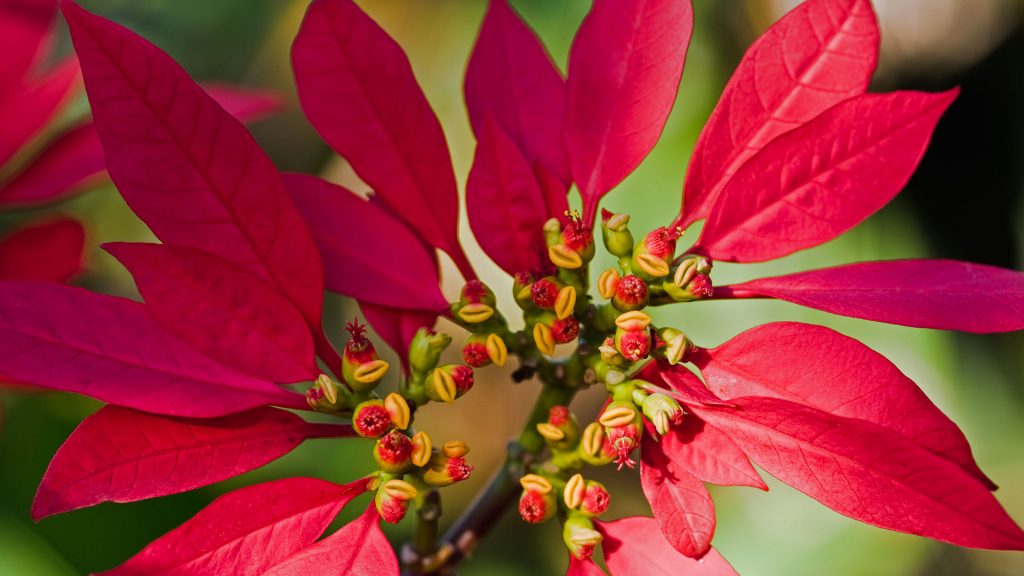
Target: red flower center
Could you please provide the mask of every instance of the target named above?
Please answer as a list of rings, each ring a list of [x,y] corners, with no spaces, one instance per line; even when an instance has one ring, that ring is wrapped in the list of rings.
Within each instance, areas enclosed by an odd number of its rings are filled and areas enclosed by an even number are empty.
[[[547,504],[541,494],[532,491],[524,493],[520,500],[519,505],[519,512],[524,521],[531,523],[540,523],[546,519]]]

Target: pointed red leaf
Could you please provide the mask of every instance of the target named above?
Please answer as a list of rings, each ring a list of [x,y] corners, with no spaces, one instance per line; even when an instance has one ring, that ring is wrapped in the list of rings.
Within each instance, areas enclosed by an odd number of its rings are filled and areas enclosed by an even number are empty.
[[[41,132],[49,121],[54,118],[78,84],[80,77],[79,62],[70,56],[41,78],[28,80],[24,85],[17,86],[0,103],[0,125],[3,129],[0,133],[0,166],[13,157],[15,153]]]
[[[530,166],[512,141],[489,116],[478,134],[478,142],[473,164],[466,186],[466,200],[468,219],[474,234],[483,249],[500,267],[511,275],[526,272],[542,276],[549,263],[542,226],[548,218],[543,196]]]
[[[733,400],[740,408],[693,407],[701,417],[730,435],[757,464],[773,475],[836,511],[868,524],[928,537],[962,546],[991,549],[1024,549],[1024,534],[984,485],[956,464],[887,429],[865,421],[832,415],[810,407],[779,399],[758,397],[744,397]]]
[[[741,167],[729,181],[718,198],[694,250],[717,260],[737,262],[753,262],[774,259],[830,240],[855,226],[886,204],[901,190],[921,159],[940,116],[956,97],[957,89],[942,93],[900,92],[864,95],[844,101],[807,123],[775,139]]]
[[[691,0],[643,0],[631,2],[612,0],[596,0],[577,33],[570,52],[567,86],[567,110],[566,139],[573,176],[584,198],[584,217],[592,224],[599,199],[618,184],[640,164],[658,140],[676,98],[693,24]]]
[[[111,243],[103,246],[130,271],[150,313],[169,333],[204,354],[227,366],[258,378],[284,383],[314,380],[321,371],[316,364],[311,334],[299,311],[282,295],[260,278],[215,255],[196,249],[170,245],[131,243]]]
[[[705,482],[721,485],[734,486],[748,486],[767,491],[768,487],[754,468],[743,451],[725,434],[692,414],[687,414],[681,425],[674,426],[669,433],[661,437],[658,447],[670,461]]]
[[[357,174],[429,245],[442,249],[451,256],[465,276],[474,277],[458,243],[458,195],[451,160],[442,128],[414,76],[407,58],[401,47],[351,0],[315,0],[310,5],[292,47],[292,62],[302,108],[313,125],[328,144],[351,163]]]
[[[260,380],[242,375],[213,362],[167,334],[150,317],[142,304],[57,284],[7,281],[0,283],[0,374],[11,381],[90,396],[109,403],[154,413],[188,417],[216,417],[270,404],[294,408],[306,408],[304,396]]]
[[[404,366],[408,364],[408,347],[416,332],[422,327],[433,328],[437,318],[438,314],[419,311],[401,310],[360,302],[360,308],[367,321],[380,338],[386,342],[399,356]]]
[[[1024,273],[1002,268],[949,260],[894,260],[857,263],[756,280],[718,290],[723,297],[747,297],[766,296],[841,315],[907,326],[961,331],[977,333],[1010,332],[1024,329]]]
[[[568,186],[558,179],[559,177],[541,165],[535,165],[533,170],[542,194],[546,208],[545,212],[550,217],[558,217],[565,225],[566,219],[566,213],[569,209],[568,200]]]
[[[709,551],[716,524],[715,512],[711,497],[702,481],[668,458],[661,448],[658,441],[649,434],[645,434],[642,440],[641,461],[641,485],[645,496],[649,503],[662,535],[669,544],[679,552],[690,558],[700,558]]]
[[[602,549],[609,572],[615,576],[736,576],[736,572],[720,554],[712,548],[700,559],[689,558],[679,553],[664,539],[654,519],[645,517],[629,517],[611,522],[595,522],[596,527],[603,535]]]
[[[531,165],[540,165],[559,179],[565,188],[571,180],[564,140],[565,88],[564,80],[539,39],[504,0],[491,0],[466,71],[465,86],[466,105],[472,127],[479,140],[482,136],[486,119],[491,116]]]
[[[589,558],[585,560],[580,560],[570,554],[569,559],[569,564],[566,576],[605,576],[605,572]]]
[[[800,4],[765,32],[747,51],[731,78],[699,138],[687,171],[683,208],[675,223],[684,227],[706,216],[726,183],[746,161],[778,136],[809,121],[835,104],[866,91],[878,57],[879,32],[877,22],[869,0],[810,0]]]
[[[290,557],[267,572],[265,576],[398,576],[399,566],[394,552],[380,528],[380,517],[372,503],[363,514],[330,536]]]
[[[51,143],[25,167],[8,181],[0,185],[0,205],[4,209],[18,209],[29,205],[59,201],[86,188],[104,176],[105,164],[102,147],[91,122],[63,134]]]
[[[103,574],[103,576],[135,576],[159,574],[165,576],[261,576],[284,559],[312,544],[320,536],[344,505],[366,490],[368,479],[361,479],[346,485],[339,485],[313,478],[288,478],[246,487],[221,496],[182,525],[153,542],[124,564]]]
[[[0,100],[22,80],[34,62],[38,60],[48,47],[56,8],[56,0],[4,0],[0,5],[0,52],[3,56],[0,60]]]
[[[394,308],[440,311],[448,305],[440,290],[435,257],[408,228],[406,224],[373,202],[368,202],[344,188],[315,177],[301,174],[283,174],[286,187],[313,234],[324,260],[325,280],[329,289],[363,301]]]
[[[782,322],[759,326],[743,333],[717,348],[701,351],[693,358],[713,392],[722,397],[761,396],[784,399],[814,407],[832,414],[868,421],[899,433],[923,447],[951,460],[991,487],[995,488],[975,462],[968,442],[958,427],[933,404],[917,386],[886,358],[856,340],[824,327],[792,322]]]
[[[708,389],[706,385],[692,372],[683,365],[670,366],[666,363],[651,364],[654,369],[645,369],[639,376],[656,384],[663,382],[670,386],[672,396],[687,405],[695,404],[718,405],[729,406],[729,402],[718,397]]]
[[[351,428],[309,423],[292,413],[272,408],[262,408],[216,419],[198,420],[160,416],[113,406],[106,406],[80,424],[54,456],[39,487],[32,508],[32,517],[36,519],[105,502],[130,502],[182,492],[224,480],[260,467],[286,454],[307,438],[352,435]]]
[[[69,218],[49,219],[23,226],[4,238],[0,240],[0,280],[29,280],[59,282],[66,282],[75,276],[82,270],[85,233],[81,223]]]
[[[254,89],[220,84],[204,84],[202,88],[230,114],[241,122],[251,122],[282,111],[284,107],[283,95],[271,90]]]
[[[244,126],[201,89],[171,58],[150,43],[122,27],[93,15],[67,0],[62,5],[81,64],[97,130],[103,144],[110,176],[130,207],[164,243],[199,248],[219,256],[267,280],[295,304],[311,327],[319,329],[323,283],[321,265],[314,241],[288,197],[279,174]]]

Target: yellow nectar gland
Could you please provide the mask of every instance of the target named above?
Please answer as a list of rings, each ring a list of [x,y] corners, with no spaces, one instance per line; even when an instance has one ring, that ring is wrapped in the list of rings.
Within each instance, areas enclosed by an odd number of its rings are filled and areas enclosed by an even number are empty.
[[[385,375],[389,368],[388,362],[379,359],[363,363],[356,367],[353,373],[353,379],[360,383],[367,384],[375,382],[379,380]]]
[[[392,424],[400,430],[404,430],[408,427],[411,415],[411,410],[405,398],[396,393],[389,393],[384,400],[384,405],[391,419]]]
[[[534,474],[527,474],[520,479],[520,484],[525,491],[541,494],[549,494],[553,489],[553,487],[547,479],[541,476]]]
[[[475,324],[484,322],[490,319],[494,315],[495,309],[489,305],[481,303],[471,303],[460,308],[458,312],[459,317],[464,321],[471,324]]]
[[[573,314],[577,299],[576,289],[572,286],[564,286],[559,292],[556,298],[554,308],[557,318],[561,320],[567,318]]]
[[[448,403],[455,400],[457,389],[453,376],[444,370],[437,368],[433,370],[433,374],[431,380],[431,389],[440,401]]]
[[[466,455],[471,450],[464,441],[458,440],[454,440],[443,443],[442,452],[449,458],[460,458]]]
[[[605,440],[605,434],[603,426],[596,422],[592,422],[585,428],[582,436],[581,445],[584,452],[591,456],[595,456],[599,455],[603,448]]]
[[[576,252],[572,250],[563,244],[556,244],[548,248],[548,252],[551,262],[560,268],[572,270],[581,268],[583,265],[582,257]]]
[[[670,267],[662,258],[649,254],[640,254],[636,256],[637,266],[650,276],[655,278],[667,276],[670,271]]]
[[[381,490],[390,497],[402,501],[406,501],[411,500],[418,495],[418,491],[413,485],[406,481],[398,479],[392,479],[387,481],[381,486]]]
[[[567,508],[572,509],[578,509],[584,500],[586,487],[584,478],[581,474],[577,473],[569,479],[563,491],[563,500]]]
[[[615,428],[631,424],[635,420],[636,414],[635,410],[628,406],[617,406],[607,410],[600,416],[599,421],[601,424],[609,428]]]
[[[609,268],[600,275],[598,282],[598,291],[602,298],[607,299],[613,298],[616,292],[621,277],[618,271],[613,268]]]
[[[536,428],[539,434],[546,439],[555,442],[563,440],[565,437],[565,432],[553,425],[547,422],[537,423]]]
[[[537,323],[534,327],[533,333],[534,341],[539,351],[546,355],[552,355],[555,351],[555,345],[554,336],[550,327],[541,323]]]
[[[508,352],[504,340],[496,334],[489,334],[485,342],[485,347],[489,358],[496,366],[503,366],[507,360]]]
[[[651,324],[652,320],[647,314],[638,310],[622,313],[616,318],[615,323],[617,327],[623,330],[632,332],[646,329]]]

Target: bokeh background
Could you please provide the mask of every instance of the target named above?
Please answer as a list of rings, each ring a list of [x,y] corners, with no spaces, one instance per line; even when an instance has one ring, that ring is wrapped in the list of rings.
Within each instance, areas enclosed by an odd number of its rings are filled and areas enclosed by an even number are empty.
[[[716,284],[846,262],[905,257],[949,257],[1023,270],[1024,236],[1024,3],[1011,0],[875,0],[883,30],[882,57],[873,90],[913,89],[942,90],[959,84],[964,91],[939,125],[927,156],[905,192],[862,226],[831,243],[765,265],[716,265]],[[190,493],[131,505],[103,505],[32,524],[27,510],[51,455],[80,421],[99,407],[95,401],[62,394],[34,394],[0,390],[0,576],[52,576],[83,574],[112,567],[186,519],[219,494],[244,484],[295,475],[313,475],[344,482],[371,469],[368,442],[312,441],[269,466],[236,479]],[[777,301],[695,303],[659,311],[657,320],[679,326],[701,345],[714,346],[743,330],[768,321],[795,320],[829,325],[857,338],[889,357],[963,428],[983,469],[1002,487],[996,495],[1016,520],[1024,522],[1024,334],[973,336],[891,326],[830,316]],[[167,51],[199,80],[279,89],[289,100],[286,112],[253,126],[257,139],[282,169],[324,174],[360,189],[347,166],[330,152],[304,120],[295,100],[287,52],[307,2],[303,0],[82,0],[84,6],[135,29]],[[1024,575],[1024,554],[967,550],[862,525],[838,515],[780,483],[771,481],[768,494],[746,488],[711,488],[718,510],[717,548],[745,575]],[[609,209],[633,214],[636,231],[663,224],[677,210],[686,164],[700,130],[737,61],[753,38],[797,2],[790,0],[696,0],[696,28],[679,97],[661,141],[644,164],[605,200]],[[463,108],[462,75],[486,6],[486,0],[365,0],[359,2],[406,49],[418,77],[445,128],[460,183],[469,171],[474,143]],[[453,519],[501,461],[505,440],[517,433],[538,386],[532,381],[515,386],[494,366],[479,374],[475,391],[453,406],[435,406],[421,412],[421,426],[437,439],[467,438],[477,470],[471,481],[444,491],[447,522]],[[148,240],[151,236],[109,185],[48,210],[82,217],[89,225],[90,269],[77,283],[102,292],[135,296],[130,277],[97,246],[108,240]],[[511,513],[459,574],[506,576],[564,573],[565,554],[555,524],[527,528]],[[537,31],[563,70],[573,33],[589,6],[587,0],[512,0],[513,4]],[[635,472],[609,473],[598,473],[614,490],[610,518],[646,512]],[[478,249],[464,225],[463,239],[479,271],[503,298],[511,283]],[[328,323],[335,332],[357,310],[337,296],[327,305]],[[597,411],[598,394],[582,396],[573,407],[588,420]],[[409,520],[388,533],[397,542],[409,534]],[[0,217],[4,230],[35,214]],[[61,49],[70,50],[65,31]]]

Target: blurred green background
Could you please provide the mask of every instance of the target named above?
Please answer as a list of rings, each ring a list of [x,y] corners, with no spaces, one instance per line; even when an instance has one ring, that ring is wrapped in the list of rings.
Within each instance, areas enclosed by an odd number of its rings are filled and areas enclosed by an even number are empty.
[[[885,40],[875,91],[906,88],[938,90],[960,85],[964,91],[939,126],[929,153],[905,193],[854,231],[826,245],[764,265],[717,265],[716,284],[844,262],[903,257],[948,257],[1023,269],[1024,233],[1024,73],[1024,4],[1009,0],[876,0]],[[103,505],[32,524],[27,510],[50,457],[77,424],[99,404],[67,395],[0,392],[0,576],[62,576],[111,568],[186,519],[220,493],[252,482],[306,474],[344,482],[370,470],[369,443],[312,441],[270,466],[233,480],[187,494],[127,505]],[[1001,487],[996,496],[1019,522],[1024,514],[1024,334],[972,336],[889,326],[825,315],[781,302],[702,302],[660,311],[658,319],[679,326],[701,345],[714,346],[748,327],[770,321],[797,320],[831,326],[859,339],[890,358],[963,428],[982,467]],[[746,488],[711,488],[719,511],[715,545],[744,575],[1024,575],[1024,554],[967,550],[861,525],[772,480],[769,494]],[[307,3],[302,0],[83,0],[85,6],[137,30],[181,62],[197,79],[279,89],[289,97],[288,111],[253,127],[259,141],[282,169],[327,174],[359,189],[348,167],[330,152],[304,120],[296,104],[288,60],[289,45]],[[635,174],[606,198],[610,210],[632,213],[637,231],[662,224],[677,211],[686,162],[701,128],[738,59],[752,39],[795,2],[759,0],[697,0],[697,22],[678,101],[659,145]],[[368,0],[359,2],[403,46],[446,131],[460,182],[468,172],[474,144],[462,105],[462,74],[486,5],[484,0]],[[475,391],[457,404],[423,410],[420,423],[438,441],[463,437],[471,442],[477,471],[471,481],[444,491],[447,522],[457,514],[500,462],[505,440],[516,433],[538,388],[535,382],[512,387],[502,370],[492,367],[479,374]],[[511,513],[459,574],[502,576],[564,573],[565,556],[555,524],[527,528]],[[96,247],[103,241],[152,238],[109,186],[51,209],[81,216],[90,228],[90,268],[79,284],[107,293],[135,295],[129,276]],[[573,32],[590,4],[584,0],[513,0],[514,5],[538,32],[563,70]],[[610,518],[646,512],[636,473],[600,471],[614,493]],[[479,271],[501,296],[507,294],[511,282],[477,248],[464,225],[463,239]],[[354,311],[350,302],[333,297],[326,311],[335,334]],[[584,419],[596,412],[599,395],[591,392],[573,406]],[[388,533],[397,541],[408,535],[409,520]],[[362,508],[356,502],[345,517]],[[19,218],[4,217],[5,227]]]

